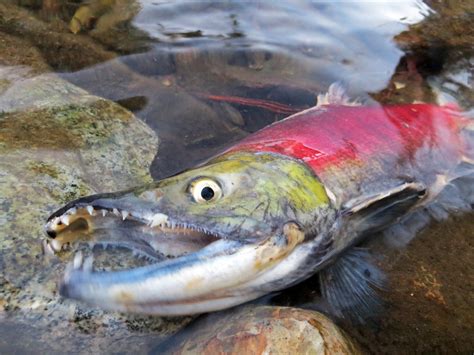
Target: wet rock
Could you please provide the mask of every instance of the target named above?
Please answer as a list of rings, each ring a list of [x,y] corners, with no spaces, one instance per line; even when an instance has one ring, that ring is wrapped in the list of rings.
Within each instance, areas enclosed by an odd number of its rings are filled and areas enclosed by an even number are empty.
[[[150,41],[149,36],[144,32],[138,29],[132,25],[132,21],[139,11],[142,5],[138,1],[124,0],[91,0],[82,2],[70,20],[68,28],[71,32],[76,34],[81,33],[86,33],[91,37],[104,44],[107,48],[111,48],[122,53],[129,53],[148,50]]]
[[[225,119],[219,114],[224,113],[228,117],[228,113],[224,111],[218,111],[198,98],[187,92],[173,82],[170,75],[155,77],[140,74],[149,74],[153,67],[147,67],[157,58],[165,58],[161,56],[156,57],[152,52],[145,55],[135,55],[108,62],[98,66],[71,74],[63,75],[63,77],[77,85],[93,92],[99,96],[103,96],[120,103],[131,109],[138,109],[136,113],[160,136],[160,152],[156,157],[152,173],[156,180],[165,177],[194,166],[223,148],[248,134],[234,122]]]
[[[474,31],[471,24],[472,24],[474,9],[474,3],[470,1],[457,0],[439,1],[428,0],[424,2],[430,7],[428,15],[424,21],[410,26],[408,31],[405,31],[397,35],[394,39],[398,45],[407,51],[413,51],[453,47],[473,53],[473,49],[472,44],[474,40]]]
[[[0,353],[33,352],[62,353],[66,351],[80,351],[118,352],[126,346],[129,351],[144,351],[163,337],[172,333],[188,322],[187,318],[165,319],[154,317],[139,317],[108,313],[61,299],[57,293],[57,284],[71,255],[65,251],[57,257],[47,257],[42,254],[41,242],[44,237],[43,225],[49,214],[68,201],[80,196],[99,192],[114,191],[152,181],[148,170],[158,145],[157,137],[148,127],[120,105],[92,95],[83,90],[52,75],[31,76],[24,67],[0,67],[0,100],[0,248],[0,333],[5,334],[0,341]],[[14,334],[16,343],[10,343]]]
[[[97,27],[99,27],[104,19],[104,16],[107,16],[109,12],[113,10],[116,1],[112,0],[93,0],[85,3],[80,6],[75,13],[69,24],[69,28],[73,33],[77,33],[81,31],[86,31],[92,28],[95,22]],[[137,11],[134,11],[130,17],[126,13],[121,15],[127,18],[133,17]]]
[[[35,16],[29,11],[14,5],[8,2],[0,2],[0,39],[5,34],[19,38],[28,42],[29,46],[33,43],[36,48],[41,54],[49,66],[57,70],[75,70],[114,58],[115,54],[105,49],[93,39],[85,36],[77,36],[71,33],[65,24],[59,21],[50,23],[46,22]]]
[[[175,343],[168,350],[174,354],[195,354],[199,353],[214,354],[230,353],[235,354],[350,354],[359,354],[360,350],[331,320],[318,312],[294,308],[262,306],[245,306],[218,314],[210,315],[198,321],[169,343]]]
[[[31,46],[31,43],[23,39],[0,32],[0,65],[7,66],[28,65],[31,73],[37,74],[46,72],[50,70],[49,66],[44,62],[40,51],[36,48]]]
[[[471,25],[474,18],[474,2],[455,0],[441,2],[427,0],[425,6],[426,16],[424,20],[418,23],[410,25],[408,29],[394,36],[394,41],[406,54],[400,61],[391,79],[386,88],[372,95],[377,101],[385,103],[402,103],[418,101],[443,103],[456,101],[467,110],[473,109],[473,100],[472,85],[474,74],[473,58],[474,54],[474,31]]]

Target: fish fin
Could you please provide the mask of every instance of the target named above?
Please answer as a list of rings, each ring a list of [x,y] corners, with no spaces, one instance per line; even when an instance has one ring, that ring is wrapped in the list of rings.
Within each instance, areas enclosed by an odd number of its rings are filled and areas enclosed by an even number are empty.
[[[330,85],[328,89],[327,93],[317,95],[317,102],[316,107],[320,107],[326,105],[333,105],[356,106],[360,106],[361,102],[357,99],[353,100],[346,94],[346,91],[341,83],[337,82]]]
[[[383,235],[383,242],[388,246],[398,248],[405,247],[417,234],[421,229],[428,225],[431,220],[429,213],[424,209],[411,213],[403,218],[397,223],[384,230]]]
[[[431,202],[425,206],[418,209],[401,218],[399,222],[385,230],[383,238],[386,245],[399,248],[404,247],[411,241],[422,228],[429,224],[432,219],[439,221],[445,220],[449,215],[469,212],[474,210],[474,165],[464,161],[453,174],[458,177],[448,182],[436,198]]]
[[[367,320],[375,318],[383,308],[384,302],[377,291],[386,289],[387,283],[385,275],[373,263],[372,258],[367,249],[359,248],[352,248],[340,257],[335,263],[324,269],[319,273],[319,277],[322,295],[327,301],[333,314],[340,319],[346,319],[356,323],[365,323]]]
[[[351,219],[352,223],[350,225],[352,229],[370,232],[378,231],[404,216],[426,193],[426,188],[423,184],[414,182],[406,182],[399,185],[372,195],[364,196],[350,200],[344,204],[341,214]]]

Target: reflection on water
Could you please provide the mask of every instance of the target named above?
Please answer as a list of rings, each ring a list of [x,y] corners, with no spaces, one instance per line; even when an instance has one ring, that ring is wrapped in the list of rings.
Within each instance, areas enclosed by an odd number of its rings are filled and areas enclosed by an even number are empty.
[[[39,242],[43,219],[54,209],[69,198],[94,191],[115,190],[147,180],[148,164],[155,179],[166,176],[202,162],[225,147],[255,131],[292,113],[314,105],[317,93],[325,91],[331,82],[341,81],[351,94],[369,104],[422,101],[455,101],[468,111],[473,109],[473,35],[469,32],[474,10],[468,3],[453,1],[444,6],[430,1],[372,2],[221,2],[113,1],[67,2],[59,0],[10,1],[0,4],[0,130],[1,143],[0,178],[11,174],[21,180],[20,185],[8,180],[9,192],[0,194],[0,221],[7,221],[0,230],[2,249],[0,256],[2,294],[0,330],[28,328],[35,337],[20,349],[31,352],[38,342],[50,342],[61,334],[65,338],[63,346],[72,346],[79,352],[82,346],[111,351],[127,348],[128,343],[134,342],[133,348],[145,352],[188,322],[115,317],[59,301],[54,293],[57,274],[61,273],[67,256],[61,262],[45,263],[40,253]],[[410,350],[417,339],[410,334],[416,331],[426,345],[416,349],[445,351],[452,338],[459,340],[454,349],[461,351],[473,350],[474,346],[468,334],[473,331],[474,320],[460,311],[472,306],[462,295],[472,291],[472,275],[467,275],[471,285],[457,293],[453,291],[461,283],[449,281],[445,274],[457,273],[457,264],[446,262],[446,271],[432,265],[427,247],[442,251],[444,243],[439,242],[444,227],[452,235],[447,243],[456,243],[461,258],[469,259],[469,239],[474,234],[468,217],[458,230],[455,224],[436,225],[416,243],[411,252],[390,251],[390,269],[400,280],[400,289],[410,292],[410,285],[429,284],[419,273],[432,275],[449,298],[443,305],[426,302],[425,292],[415,297],[414,307],[395,306],[402,314],[392,315],[377,330],[369,329],[351,333],[372,352]],[[94,329],[99,334],[126,339],[115,348],[88,328]],[[24,198],[25,194],[34,194],[27,186],[41,186],[46,199]],[[432,318],[413,313],[417,305],[426,312],[444,312],[445,317]],[[46,76],[37,76],[49,72],[61,73],[47,91],[43,82],[53,82]],[[300,290],[283,294],[286,304],[300,304],[294,296]],[[18,215],[24,220],[30,219],[34,227],[21,225],[19,238],[11,233],[21,224]],[[83,121],[72,123],[64,119],[79,109]],[[130,120],[122,107],[131,111],[149,127]],[[407,304],[402,292],[393,297],[400,304]],[[69,343],[67,333],[79,336],[80,342]],[[452,315],[464,317],[461,325],[456,325]],[[27,164],[15,167],[26,155],[30,157]],[[103,101],[61,80],[69,82],[104,100]],[[306,282],[302,287],[308,296],[312,291]],[[0,349],[13,349],[2,339]],[[43,350],[59,352],[61,348],[53,346]],[[32,311],[34,321],[24,315]],[[101,172],[111,170],[110,178]],[[51,321],[53,332],[46,330]],[[433,335],[444,340],[434,342]]]
[[[313,105],[317,93],[325,90],[331,82],[343,81],[355,97],[367,97],[367,93],[384,89],[403,53],[391,39],[406,28],[408,24],[421,20],[428,11],[424,3],[410,2],[381,4],[369,3],[348,3],[344,5],[324,3],[216,3],[163,3],[143,4],[142,9],[132,21],[132,25],[150,36],[150,51],[123,57],[85,70],[65,75],[68,80],[97,94],[115,100],[136,97],[146,98],[148,105],[135,112],[162,136],[161,151],[152,169],[153,177],[159,178],[192,166],[247,134],[284,117],[291,111],[276,112],[270,108],[242,103],[201,99],[211,95],[247,97],[280,102],[296,109],[303,109]],[[374,14],[367,20],[367,10]]]

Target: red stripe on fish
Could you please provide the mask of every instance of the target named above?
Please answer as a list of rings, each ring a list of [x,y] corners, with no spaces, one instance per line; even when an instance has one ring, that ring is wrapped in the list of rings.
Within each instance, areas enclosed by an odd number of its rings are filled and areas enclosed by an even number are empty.
[[[197,96],[199,96],[209,100],[216,101],[220,101],[229,103],[233,103],[246,106],[259,107],[276,113],[287,114],[294,114],[302,109],[293,107],[273,101],[259,99],[247,98],[232,96],[206,95],[201,94]]]
[[[366,162],[375,155],[385,154],[398,155],[402,159],[414,159],[418,149],[425,145],[434,148],[441,147],[458,156],[462,150],[462,143],[459,136],[461,118],[453,107],[443,107],[427,104],[408,104],[377,107],[330,105],[313,108],[296,114],[263,129],[248,137],[233,147],[229,151],[245,150],[278,153],[303,160],[317,173],[323,171],[328,167],[342,164],[348,160]]]

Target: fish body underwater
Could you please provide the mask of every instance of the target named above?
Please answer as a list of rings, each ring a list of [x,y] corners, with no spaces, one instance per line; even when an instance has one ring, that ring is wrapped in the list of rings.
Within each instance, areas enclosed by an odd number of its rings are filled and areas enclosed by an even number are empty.
[[[63,245],[77,240],[79,233],[97,244],[126,246],[154,261],[150,265],[113,272],[93,271],[91,260],[77,256],[67,269],[59,288],[63,296],[111,310],[162,315],[184,315],[224,309],[289,287],[319,272],[322,292],[336,315],[362,319],[378,305],[377,289],[384,286],[384,275],[371,263],[368,251],[357,246],[382,229],[394,244],[404,245],[432,217],[440,219],[450,212],[470,211],[474,202],[472,120],[463,117],[456,107],[419,104],[368,107],[351,104],[339,86],[332,85],[327,94],[318,96],[318,105],[256,132],[203,165],[148,185],[125,191],[87,196],[71,202],[50,216],[46,225],[49,239],[44,248],[52,252],[60,251]]]

